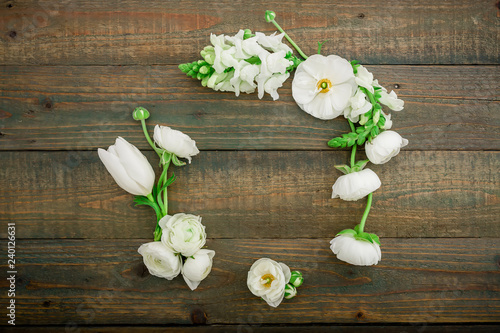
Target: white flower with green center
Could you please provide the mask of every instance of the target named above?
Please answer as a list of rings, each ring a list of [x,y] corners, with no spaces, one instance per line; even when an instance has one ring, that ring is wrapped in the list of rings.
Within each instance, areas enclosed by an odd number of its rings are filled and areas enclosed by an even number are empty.
[[[272,307],[277,307],[282,301],[285,295],[285,288],[290,279],[291,275],[290,268],[286,265],[267,258],[261,258],[252,265],[248,274],[247,281],[247,285],[250,291],[256,296],[261,297]]]
[[[189,257],[193,255],[205,245],[206,241],[206,236],[205,227],[201,222],[201,217],[189,214],[179,213],[172,216],[167,215],[160,220],[159,224],[162,230],[161,242],[173,251],[181,254],[186,257]]]
[[[325,56],[316,54],[311,56],[298,66],[292,84],[292,94],[294,99],[300,108],[306,112],[317,118],[325,120],[333,119],[342,114],[349,105],[350,99],[353,95],[357,87],[354,78],[353,70],[351,65],[347,60],[335,55]]]

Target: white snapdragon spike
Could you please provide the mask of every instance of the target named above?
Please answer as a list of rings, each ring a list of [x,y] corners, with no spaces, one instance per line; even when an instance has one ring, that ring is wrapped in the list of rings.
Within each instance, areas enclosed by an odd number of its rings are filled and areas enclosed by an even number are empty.
[[[371,243],[364,240],[357,240],[350,234],[337,235],[332,241],[331,239],[331,249],[338,259],[353,265],[366,266],[376,265],[381,259],[381,253],[380,246],[375,242]]]
[[[285,287],[290,280],[291,274],[289,267],[286,265],[267,258],[261,258],[254,263],[251,267],[247,279],[247,285],[250,291],[256,296],[261,297],[272,307],[277,307],[282,301],[285,295]]]
[[[182,262],[182,258],[174,253],[173,251],[160,242],[152,242],[143,244],[139,247],[138,251],[143,257],[143,261],[150,274],[161,278],[165,278],[171,280],[177,276],[181,272]]]
[[[117,184],[126,191],[134,195],[141,195],[146,196],[151,193],[154,185],[155,175],[152,167],[145,156],[133,145],[127,142],[124,138],[118,137],[113,145],[106,150],[99,148],[98,154],[102,162]]]
[[[355,94],[350,100],[350,106],[346,108],[344,113],[344,117],[350,120],[355,123],[359,121],[359,116],[362,115],[371,110],[372,105],[365,94],[359,89],[357,89]]]
[[[397,94],[393,91],[392,91],[388,94],[387,92],[383,91],[381,93],[381,97],[379,100],[380,103],[385,105],[394,111],[400,111],[404,109],[404,101],[400,99],[397,98]]]
[[[394,131],[384,131],[373,139],[372,142],[366,142],[365,147],[366,154],[369,160],[374,164],[383,164],[389,161],[393,157],[397,155],[400,151],[400,149],[408,144],[408,140],[401,137],[401,135]]]
[[[161,242],[173,251],[181,254],[186,257],[189,257],[193,255],[205,245],[206,241],[206,236],[205,227],[201,222],[201,217],[190,214],[179,213],[172,216],[167,215],[160,220],[159,224],[162,230]]]
[[[201,249],[190,257],[188,257],[184,263],[182,270],[182,275],[185,281],[191,290],[195,290],[198,286],[202,280],[206,278],[210,272],[212,267],[212,261],[216,251],[211,250]]]
[[[325,120],[333,119],[343,113],[345,109],[349,106],[350,99],[354,94],[356,87],[352,66],[347,60],[335,55],[331,55],[327,57],[317,54],[311,56],[298,66],[292,84],[292,94],[294,99],[300,108],[306,112],[317,118]]]
[[[192,140],[189,136],[185,134],[180,131],[172,129],[167,126],[162,126],[156,125],[154,131],[154,140],[157,145],[161,148],[182,158],[186,158],[191,164],[191,157],[197,155],[199,151],[194,140]]]
[[[348,201],[356,201],[375,191],[381,186],[381,182],[377,174],[370,169],[364,169],[364,170],[347,174],[339,177],[334,184],[332,188],[332,198],[338,198]]]
[[[357,72],[355,80],[358,85],[365,88],[373,94],[374,92],[373,81],[373,74],[370,72],[364,67],[360,65],[357,69]]]

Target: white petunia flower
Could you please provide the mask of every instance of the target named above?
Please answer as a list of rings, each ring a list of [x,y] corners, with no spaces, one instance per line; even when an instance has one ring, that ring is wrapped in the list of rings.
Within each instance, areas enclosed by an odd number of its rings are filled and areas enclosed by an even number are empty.
[[[356,240],[351,234],[343,234],[337,236],[331,240],[331,249],[334,254],[336,254],[338,259],[354,265],[363,266],[367,266],[376,265],[381,259],[381,252],[380,247],[376,242],[372,243],[362,240]]]
[[[347,60],[335,55],[331,55],[327,57],[320,55],[312,55],[298,66],[292,84],[292,94],[295,101],[301,109],[315,117],[320,119],[327,120],[332,119],[342,114],[347,107],[356,87],[352,66]]]

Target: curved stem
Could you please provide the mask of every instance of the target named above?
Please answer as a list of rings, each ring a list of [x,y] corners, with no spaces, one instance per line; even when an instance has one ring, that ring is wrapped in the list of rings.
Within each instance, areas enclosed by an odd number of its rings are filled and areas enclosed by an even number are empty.
[[[141,119],[141,123],[143,130],[145,136],[148,142],[153,149],[160,157],[161,159],[162,151],[155,146],[151,139],[147,130],[146,124],[144,119]]]
[[[164,214],[167,215],[168,215],[168,186],[164,189],[163,208]],[[164,169],[165,175],[163,181],[163,183],[166,183],[168,178],[167,173],[170,163],[171,160],[170,159],[168,163],[164,165]]]
[[[305,60],[306,58],[307,60],[308,56],[306,56],[298,46],[290,37],[279,25],[274,19],[271,21],[270,22],[274,24],[277,29],[282,33],[284,33],[285,38],[290,42],[290,43]]]
[[[368,196],[367,201],[367,205],[366,207],[360,223],[359,226],[359,233],[360,233],[364,232],[364,228],[367,218],[368,217],[372,202],[372,199],[373,193],[370,193]]]

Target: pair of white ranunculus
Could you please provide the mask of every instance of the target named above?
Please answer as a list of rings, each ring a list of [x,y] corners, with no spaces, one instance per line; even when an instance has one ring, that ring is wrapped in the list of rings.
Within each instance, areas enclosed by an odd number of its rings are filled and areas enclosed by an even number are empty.
[[[206,237],[205,226],[202,225],[200,217],[189,214],[178,213],[172,216],[167,215],[160,220],[159,224],[162,229],[162,233],[161,242],[152,242],[144,244],[139,247],[138,252],[143,256],[143,260],[150,273],[155,276],[171,280],[181,273],[185,281],[191,290],[195,290],[201,281],[207,277],[211,270],[212,266],[212,261],[215,254],[213,250],[202,249],[206,242]],[[182,256],[186,257],[183,264]]]
[[[134,195],[141,195],[146,196],[151,193],[155,180],[155,174],[152,167],[144,155],[133,145],[127,142],[124,138],[118,137],[114,145],[112,145],[106,150],[99,148],[98,153],[103,164],[119,186],[126,191]],[[162,149],[179,157],[188,159],[190,163],[191,157],[199,153],[196,143],[187,135],[179,131],[166,126],[160,126],[156,125],[154,132],[154,138],[156,145]]]

